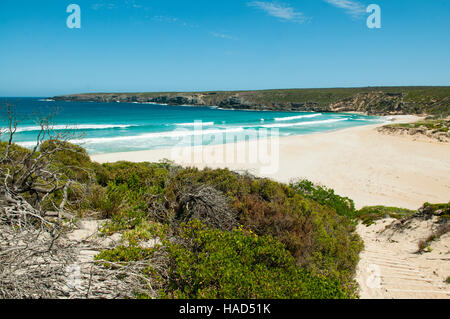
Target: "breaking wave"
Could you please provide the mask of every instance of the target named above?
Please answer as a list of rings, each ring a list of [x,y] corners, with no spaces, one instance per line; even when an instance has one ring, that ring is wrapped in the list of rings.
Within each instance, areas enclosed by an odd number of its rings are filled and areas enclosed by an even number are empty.
[[[312,118],[324,115],[320,113],[314,113],[316,114],[303,115],[287,117],[277,118],[273,119],[276,121],[288,121],[305,118]]]

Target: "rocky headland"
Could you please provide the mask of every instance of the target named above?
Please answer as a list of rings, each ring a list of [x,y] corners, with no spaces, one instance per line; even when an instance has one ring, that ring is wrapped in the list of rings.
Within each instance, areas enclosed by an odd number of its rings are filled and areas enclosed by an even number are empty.
[[[263,110],[307,112],[359,112],[371,115],[398,115],[413,114],[446,116],[450,115],[450,87],[395,87],[383,88],[374,88],[322,89],[300,89],[278,90],[246,91],[189,92],[183,93],[174,92],[164,93],[96,93],[65,95],[52,98],[57,101],[137,103],[149,103],[164,104],[176,106],[182,105],[195,106],[215,106],[226,109]]]

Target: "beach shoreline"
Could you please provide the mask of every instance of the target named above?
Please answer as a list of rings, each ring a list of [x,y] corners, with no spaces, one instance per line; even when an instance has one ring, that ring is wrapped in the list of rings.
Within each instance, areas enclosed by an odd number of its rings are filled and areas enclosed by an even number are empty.
[[[448,202],[450,198],[450,144],[420,140],[415,140],[411,137],[396,136],[381,134],[376,130],[386,123],[354,127],[335,131],[284,137],[279,138],[276,151],[279,152],[279,162],[276,170],[264,173],[261,169],[261,163],[248,161],[220,161],[216,155],[205,158],[204,154],[213,154],[222,152],[227,144],[205,146],[189,148],[176,148],[92,155],[92,160],[101,163],[122,161],[139,162],[158,162],[165,159],[173,161],[183,166],[191,166],[199,168],[228,168],[234,171],[246,171],[257,176],[270,178],[280,182],[288,183],[293,180],[305,178],[314,182],[334,189],[337,194],[353,199],[358,209],[364,206],[381,205],[418,209],[424,202]],[[420,116],[386,116],[394,123],[408,123],[422,119]],[[233,149],[245,149],[248,154],[248,143],[237,142],[231,145]]]

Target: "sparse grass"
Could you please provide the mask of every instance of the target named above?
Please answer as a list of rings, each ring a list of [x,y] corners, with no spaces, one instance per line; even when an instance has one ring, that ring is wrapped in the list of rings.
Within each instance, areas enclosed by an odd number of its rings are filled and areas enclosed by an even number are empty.
[[[361,220],[364,225],[368,226],[372,225],[376,221],[385,218],[394,218],[399,219],[407,217],[413,215],[416,211],[411,210],[403,208],[394,207],[378,206],[373,206],[369,207],[365,207],[358,211],[356,213],[357,218]]]
[[[450,230],[450,223],[446,221],[444,223],[439,226],[435,232],[430,235],[424,240],[419,241],[418,245],[418,249],[417,253],[430,252],[432,251],[431,244],[432,242],[437,240],[445,234],[449,232]]]
[[[412,123],[393,124],[387,125],[385,126],[388,127],[394,128],[415,129],[424,128],[434,133],[442,132],[446,133],[449,132],[450,122],[450,120],[438,119],[431,119],[429,120],[425,120]]]

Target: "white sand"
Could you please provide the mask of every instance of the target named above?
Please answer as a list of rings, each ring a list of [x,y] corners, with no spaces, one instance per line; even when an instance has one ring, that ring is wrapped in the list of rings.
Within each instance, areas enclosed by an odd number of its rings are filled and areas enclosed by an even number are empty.
[[[224,149],[224,145],[216,145],[193,149],[179,148],[96,155],[92,159],[102,163],[123,160],[137,162],[156,162],[167,158],[185,166],[220,168],[227,167],[233,170],[246,170],[255,175],[267,177],[283,182],[298,178],[306,178],[314,182],[335,189],[336,193],[352,198],[358,208],[368,205],[386,205],[417,209],[425,202],[448,202],[450,198],[450,144],[431,141],[415,140],[411,137],[385,135],[376,131],[378,125],[373,125],[346,129],[338,131],[300,136],[283,137],[279,139],[279,146],[270,153],[275,158],[279,150],[279,164],[274,172],[267,171],[268,166],[257,162],[250,163],[248,157],[238,163],[229,163],[224,160],[202,159],[203,154],[220,154]],[[420,119],[414,116],[395,116],[396,122],[410,122]],[[249,146],[242,142],[227,145],[238,148],[243,146],[248,150]],[[181,161],[178,153],[187,150],[188,155]]]

